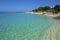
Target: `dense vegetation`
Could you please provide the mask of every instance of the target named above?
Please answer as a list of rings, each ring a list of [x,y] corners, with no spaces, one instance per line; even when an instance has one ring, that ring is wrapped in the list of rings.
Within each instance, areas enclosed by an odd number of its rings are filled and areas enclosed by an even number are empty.
[[[60,5],[56,5],[52,8],[48,6],[40,7],[31,11],[35,12],[39,12],[42,11],[52,10],[52,9],[56,11],[60,12]]]
[[[60,11],[60,5],[56,5],[54,8],[54,10],[59,11]]]

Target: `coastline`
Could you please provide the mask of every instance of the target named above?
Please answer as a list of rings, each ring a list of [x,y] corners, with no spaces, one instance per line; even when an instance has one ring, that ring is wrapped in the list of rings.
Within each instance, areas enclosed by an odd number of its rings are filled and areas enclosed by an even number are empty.
[[[60,13],[57,14],[49,13],[44,14],[47,16],[54,17],[60,16]]]
[[[45,16],[54,18],[55,17],[59,17],[60,15],[60,11],[58,14],[54,14],[49,12],[27,12],[25,13],[32,14],[40,14],[38,15],[42,14],[40,15],[45,15]]]
[[[26,12],[24,13],[33,14],[42,14],[42,12]]]
[[[56,14],[50,13],[43,14],[43,13],[42,11],[42,15],[44,15],[48,17],[51,17],[56,19],[57,16],[58,19],[58,20],[54,20],[52,23],[54,24],[48,29],[47,30],[44,35],[42,39],[43,40],[57,40],[55,39],[59,40],[60,38],[58,37],[60,37],[59,33],[60,35],[60,30],[59,32],[60,28],[59,30],[60,26],[59,23],[60,25],[60,20],[59,19],[60,17],[59,18],[58,17],[60,14],[60,13]],[[35,13],[36,12],[31,12],[31,14],[35,14]],[[39,13],[37,11],[36,14],[38,14],[39,16]],[[30,12],[29,11],[29,13],[30,13]]]

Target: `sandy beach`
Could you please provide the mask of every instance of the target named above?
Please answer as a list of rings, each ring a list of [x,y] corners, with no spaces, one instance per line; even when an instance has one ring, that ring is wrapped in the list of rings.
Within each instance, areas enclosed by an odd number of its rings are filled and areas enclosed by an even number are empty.
[[[43,14],[50,17],[55,17],[60,16],[60,13],[56,14],[50,13],[45,13],[47,14]]]
[[[60,20],[55,20],[53,26],[52,24],[51,28],[48,29],[43,37],[43,40],[60,40],[60,30],[59,32],[60,28]]]
[[[58,14],[54,14],[49,12],[27,12],[25,13],[34,14],[40,14],[50,17],[56,17],[60,16],[60,11]],[[43,14],[44,13],[46,14]]]

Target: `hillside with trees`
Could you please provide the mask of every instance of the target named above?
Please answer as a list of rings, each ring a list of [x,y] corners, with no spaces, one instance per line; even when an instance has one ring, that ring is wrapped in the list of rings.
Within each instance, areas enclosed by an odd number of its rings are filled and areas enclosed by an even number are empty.
[[[60,5],[56,5],[52,8],[48,6],[40,7],[36,8],[38,9],[31,10],[34,12],[41,12],[49,10],[53,10],[59,12],[60,12]]]

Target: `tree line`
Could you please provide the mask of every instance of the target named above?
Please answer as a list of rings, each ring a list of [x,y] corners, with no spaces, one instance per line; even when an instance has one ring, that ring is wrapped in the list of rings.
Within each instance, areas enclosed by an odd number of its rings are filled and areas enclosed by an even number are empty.
[[[51,8],[50,6],[38,7],[37,9],[31,10],[34,12],[45,11],[50,10],[54,10],[60,12],[60,5],[55,5],[55,6]]]

